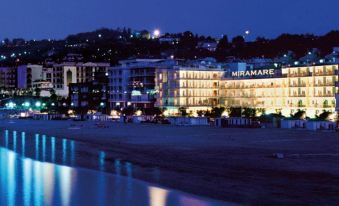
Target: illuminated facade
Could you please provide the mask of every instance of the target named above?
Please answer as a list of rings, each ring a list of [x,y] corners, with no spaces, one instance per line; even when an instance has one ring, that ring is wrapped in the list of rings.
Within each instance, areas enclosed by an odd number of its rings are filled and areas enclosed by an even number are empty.
[[[339,70],[338,65],[323,65],[319,66],[306,66],[257,70],[233,71],[216,67],[201,67],[197,66],[193,67],[177,66],[165,68],[157,68],[156,73],[156,83],[157,97],[156,106],[166,109],[168,115],[178,114],[181,108],[185,108],[187,112],[195,113],[200,110],[207,110],[219,106],[227,108],[236,107],[261,109],[258,111],[264,111],[269,114],[281,112],[285,116],[289,116],[300,110],[306,111],[306,115],[312,118],[320,114],[324,111],[334,112],[336,109],[336,97],[339,92]]]
[[[336,105],[336,93],[338,93],[337,85],[339,72],[338,65],[322,65],[320,66],[308,66],[284,68],[281,70],[281,74],[269,77],[247,77],[226,78],[222,81],[220,89],[221,96],[220,101],[220,105],[227,108],[234,107],[241,107],[265,109],[266,113],[271,113],[280,112],[285,116],[289,116],[299,110],[305,110],[308,117],[312,117],[323,112],[324,110],[334,112]]]
[[[158,92],[156,106],[166,109],[167,114],[176,114],[179,112],[179,108],[185,108],[189,112],[195,112],[199,110],[206,110],[219,105],[219,92],[220,82],[224,72],[222,69],[204,67],[196,68],[180,66],[176,66],[169,68],[160,68],[156,70],[156,88]]]

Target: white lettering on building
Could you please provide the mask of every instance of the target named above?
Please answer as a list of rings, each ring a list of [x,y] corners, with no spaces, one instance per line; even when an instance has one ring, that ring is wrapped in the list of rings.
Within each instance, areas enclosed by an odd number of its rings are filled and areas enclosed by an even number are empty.
[[[274,75],[275,74],[274,69],[266,69],[262,70],[258,70],[244,71],[236,71],[231,73],[232,77],[240,77],[255,76],[272,75]]]

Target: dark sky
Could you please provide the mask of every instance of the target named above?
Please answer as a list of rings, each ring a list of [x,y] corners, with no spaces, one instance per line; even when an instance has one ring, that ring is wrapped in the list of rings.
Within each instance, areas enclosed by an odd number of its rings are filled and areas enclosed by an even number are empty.
[[[282,33],[308,33],[323,34],[334,29],[339,29],[339,18],[338,14],[339,0],[143,0],[26,0],[1,0],[0,21],[0,38],[9,37],[9,38],[20,37],[36,39],[47,38],[62,38],[69,34],[97,29],[103,27],[115,28],[124,26],[139,29],[145,28],[151,30],[158,28],[163,32],[178,32],[190,30],[196,33],[210,35],[217,37],[224,33],[232,36],[243,33],[247,30],[251,31],[249,38],[254,38],[258,36],[274,37]]]

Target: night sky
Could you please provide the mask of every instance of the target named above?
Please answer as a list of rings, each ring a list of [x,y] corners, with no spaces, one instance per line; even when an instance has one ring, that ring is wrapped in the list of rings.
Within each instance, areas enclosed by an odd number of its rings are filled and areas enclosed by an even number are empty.
[[[238,34],[243,34],[247,30],[251,30],[250,39],[258,36],[275,37],[282,33],[308,33],[323,34],[334,29],[339,29],[339,19],[338,15],[339,1],[335,0],[211,0],[96,0],[2,0],[0,16],[0,38],[9,37],[9,38],[20,37],[35,39],[48,38],[62,38],[69,34],[97,29],[103,27],[115,28],[124,26],[139,29],[145,28],[151,30],[158,28],[163,32],[178,32],[190,30],[196,33],[218,37],[222,34],[227,34],[231,37]]]

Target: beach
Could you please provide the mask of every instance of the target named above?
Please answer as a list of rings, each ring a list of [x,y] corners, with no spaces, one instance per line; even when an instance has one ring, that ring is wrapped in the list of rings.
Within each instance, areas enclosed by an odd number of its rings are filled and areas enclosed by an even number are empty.
[[[127,124],[108,122],[103,125],[93,122],[54,121],[13,120],[0,120],[0,130],[24,132],[31,136],[37,133],[58,138],[65,138],[88,146],[88,156],[96,155],[90,151],[98,150],[105,151],[106,165],[113,165],[115,160],[127,161],[142,168],[133,177],[190,193],[216,199],[248,205],[336,205],[339,201],[339,134],[334,132],[314,132],[301,130],[217,128],[209,126],[196,127],[147,124]],[[91,168],[91,164],[87,165],[84,157],[81,166]],[[158,173],[154,179],[154,167]],[[107,172],[114,172],[108,166]]]

